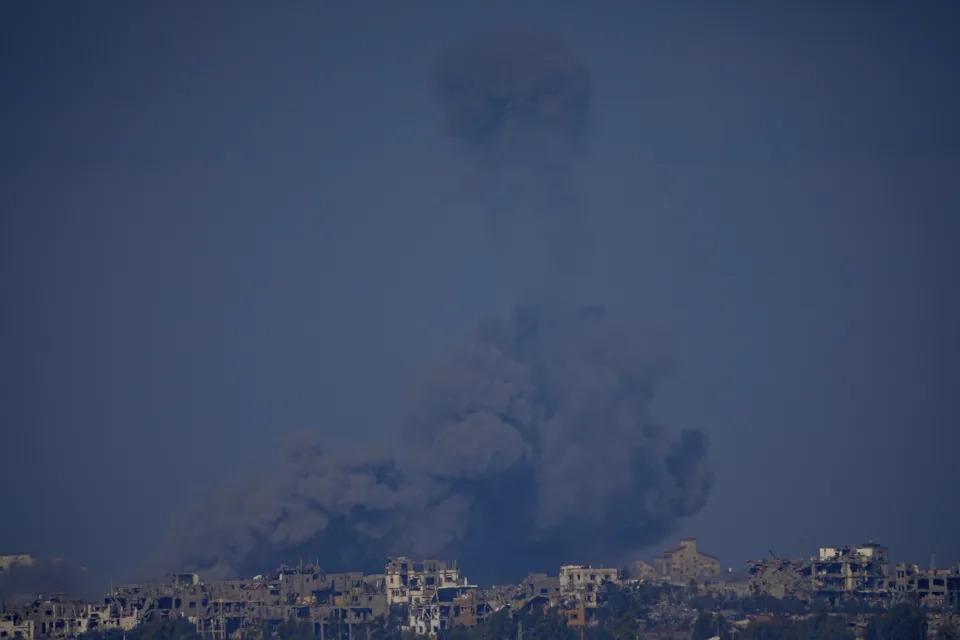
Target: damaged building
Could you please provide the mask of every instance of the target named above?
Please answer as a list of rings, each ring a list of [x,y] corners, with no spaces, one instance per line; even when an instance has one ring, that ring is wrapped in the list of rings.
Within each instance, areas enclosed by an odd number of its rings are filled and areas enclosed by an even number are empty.
[[[5,610],[0,625],[0,638],[21,638],[28,640],[35,638],[75,638],[86,633],[116,629],[124,632],[135,628],[142,620],[138,611],[121,611],[113,604],[108,602],[100,604],[64,601],[58,597],[47,597],[12,610]]]
[[[895,569],[894,586],[898,599],[915,602],[923,606],[937,608],[960,609],[960,565],[957,570],[949,569],[939,569],[932,567],[923,570],[916,564],[898,563]]]
[[[388,609],[382,576],[365,576],[360,572],[331,574],[315,566],[282,567],[273,573],[246,580],[225,580],[206,583],[196,574],[177,574],[162,583],[126,585],[112,590],[101,604],[77,603],[47,597],[5,613],[12,618],[5,627],[15,623],[32,630],[32,636],[20,633],[26,640],[32,637],[71,639],[88,632],[114,629],[129,630],[142,623],[170,619],[185,619],[194,625],[202,637],[220,640],[256,631],[264,624],[275,626],[292,619],[313,624],[316,637],[326,638],[334,629],[334,637],[370,623],[376,617],[386,615]]]
[[[10,640],[14,638],[20,638],[24,640],[32,640],[35,636],[34,622],[17,613],[5,613],[0,616],[0,640]]]
[[[884,606],[897,602],[911,602],[925,607],[953,609],[960,608],[960,569],[921,568],[918,564],[898,563],[892,576],[889,567],[889,550],[884,546],[870,542],[857,546],[835,547],[820,547],[818,555],[806,560],[774,557],[747,563],[749,574],[748,585],[750,594],[807,600],[816,597],[835,604],[844,600],[857,599]]]
[[[413,561],[405,557],[396,557],[388,560],[385,570],[385,587],[389,605],[416,605],[430,600],[437,589],[441,587],[454,587],[466,585],[466,581],[455,564],[438,560]]]
[[[870,542],[856,547],[821,547],[817,557],[813,558],[810,565],[811,587],[815,593],[831,602],[844,597],[855,596],[874,598],[885,598],[891,595],[889,568],[889,556],[887,547]]]
[[[410,607],[408,629],[419,635],[437,635],[454,626],[472,627],[481,622],[494,612],[493,608],[486,600],[484,593],[474,585],[460,585],[456,586],[443,586],[433,589],[428,599]]]
[[[561,585],[559,576],[551,576],[544,573],[529,573],[522,584],[523,592],[523,598],[527,600],[536,599],[542,599],[548,602],[556,602],[560,596],[560,591]]]
[[[801,559],[775,557],[771,552],[771,557],[761,560],[747,562],[748,573],[747,588],[749,595],[765,595],[780,599],[790,598],[807,599],[812,595],[812,587],[810,579],[811,564]]]
[[[482,589],[468,582],[455,564],[438,560],[413,560],[403,557],[388,559],[383,573],[371,575],[358,572],[329,573],[316,565],[283,566],[272,572],[248,579],[207,581],[195,573],[173,575],[158,583],[126,585],[113,589],[98,603],[72,602],[56,596],[42,596],[28,604],[4,606],[0,620],[0,638],[72,640],[85,633],[112,630],[129,631],[142,624],[171,619],[186,620],[207,640],[238,640],[294,620],[312,627],[313,635],[321,640],[360,637],[375,619],[395,614],[403,630],[436,637],[456,627],[474,627],[502,609],[514,615],[551,608],[573,628],[597,624],[606,584],[642,590],[641,580],[624,580],[617,569],[575,564],[560,566],[557,576],[532,572],[519,584]],[[810,561],[774,557],[749,563],[748,594],[808,600],[817,596],[836,603],[848,597],[861,597],[881,605],[902,599],[939,609],[960,608],[960,572],[952,569],[921,569],[916,565],[898,564],[894,576],[888,575],[887,548],[871,543],[855,547],[823,547]],[[673,631],[696,612],[664,592],[645,622],[648,632]],[[671,571],[667,577],[703,574],[705,562],[690,540],[654,569]],[[722,577],[705,582],[703,593],[739,596],[741,591]],[[676,584],[664,587],[673,593],[687,592]],[[707,564],[706,575],[714,575],[714,565]]]
[[[614,568],[598,568],[581,565],[565,565],[560,568],[558,580],[559,588],[559,611],[566,619],[568,626],[582,626],[590,624],[596,619],[596,609],[599,603],[598,596],[605,584],[620,585],[619,571]]]

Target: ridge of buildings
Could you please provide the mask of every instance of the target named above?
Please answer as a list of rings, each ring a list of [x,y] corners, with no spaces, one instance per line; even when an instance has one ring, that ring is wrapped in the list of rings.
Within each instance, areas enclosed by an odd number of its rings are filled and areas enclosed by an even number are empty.
[[[224,640],[253,634],[265,624],[277,625],[291,619],[312,624],[316,638],[353,637],[353,631],[381,617],[400,616],[402,629],[433,637],[454,626],[472,627],[505,608],[512,612],[531,611],[538,607],[557,610],[571,628],[594,625],[606,585],[630,588],[647,583],[678,589],[694,588],[704,594],[811,601],[815,597],[836,605],[854,598],[882,606],[906,600],[932,608],[960,610],[960,569],[924,569],[915,564],[900,563],[890,573],[888,548],[873,542],[851,547],[823,547],[810,559],[771,557],[747,563],[747,576],[722,571],[718,559],[699,550],[695,539],[689,538],[660,552],[651,564],[638,559],[632,577],[615,568],[575,564],[560,565],[557,575],[531,573],[518,585],[484,588],[470,582],[454,562],[434,559],[388,558],[381,574],[354,572],[329,573],[316,564],[287,566],[247,579],[206,581],[197,573],[171,574],[164,582],[113,587],[99,603],[74,602],[55,595],[41,596],[26,605],[4,605],[0,617],[0,640],[49,638],[67,640],[91,631],[132,630],[141,624],[170,619],[183,619],[194,625],[199,635],[210,640]],[[0,567],[30,566],[21,556],[0,556]]]

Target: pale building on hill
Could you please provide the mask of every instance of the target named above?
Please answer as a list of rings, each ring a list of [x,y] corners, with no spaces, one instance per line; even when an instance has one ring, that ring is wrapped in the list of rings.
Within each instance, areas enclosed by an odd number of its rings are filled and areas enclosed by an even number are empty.
[[[678,545],[667,549],[660,553],[653,563],[660,577],[675,582],[687,582],[694,580],[717,578],[721,575],[720,561],[715,557],[697,550],[697,542],[695,538],[682,539]]]

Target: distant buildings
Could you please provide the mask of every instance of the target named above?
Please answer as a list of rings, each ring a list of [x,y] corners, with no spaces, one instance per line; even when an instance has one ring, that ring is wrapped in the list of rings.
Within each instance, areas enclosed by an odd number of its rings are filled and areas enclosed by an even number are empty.
[[[856,593],[867,595],[887,594],[889,590],[889,556],[887,547],[872,543],[868,543],[855,547],[820,547],[818,556],[812,559],[810,570],[813,591],[830,598],[845,594]]]
[[[570,599],[587,608],[595,607],[597,603],[597,594],[604,583],[616,584],[620,583],[618,570],[613,568],[597,568],[581,565],[565,565],[560,567],[559,576],[559,597]]]
[[[802,559],[788,558],[780,558],[773,556],[765,559],[747,562],[748,571],[747,592],[751,595],[759,595],[770,596],[777,599],[791,598],[808,599],[813,591],[810,578],[810,565]]]
[[[391,605],[417,605],[431,598],[440,587],[457,587],[466,585],[466,579],[460,576],[460,571],[453,564],[438,560],[413,561],[406,557],[390,558],[386,564],[385,574],[387,602]]]
[[[896,601],[913,602],[926,607],[960,609],[960,569],[922,569],[916,564],[899,563],[891,576],[889,568],[889,551],[887,547],[870,542],[859,546],[821,547],[817,555],[809,559],[783,558],[774,557],[747,563],[750,575],[748,583],[750,593],[778,598],[794,598],[805,600],[814,597],[836,604],[846,600],[862,600],[870,603],[884,605]]]
[[[664,550],[656,558],[653,565],[658,576],[662,579],[673,582],[687,582],[691,580],[712,579],[718,578],[721,574],[720,562],[716,557],[709,555],[698,550],[696,538],[688,538],[680,541],[679,545]]]
[[[557,576],[531,572],[520,584],[486,588],[471,584],[454,563],[398,557],[388,559],[381,574],[366,575],[360,572],[328,573],[317,565],[282,566],[273,572],[248,579],[205,581],[199,573],[175,574],[160,583],[126,585],[113,590],[99,603],[72,602],[55,596],[40,596],[25,606],[4,606],[0,612],[0,640],[75,639],[84,633],[109,630],[128,631],[141,624],[168,619],[187,620],[206,640],[238,640],[263,637],[263,632],[292,619],[307,627],[321,640],[336,640],[369,637],[369,625],[378,619],[392,619],[392,624],[419,635],[443,637],[451,628],[476,626],[502,610],[514,617],[521,612],[554,611],[570,628],[600,624],[604,593],[608,587],[650,595],[644,582],[660,582],[661,594],[637,634],[648,639],[687,634],[696,611],[685,598],[690,581],[696,581],[698,596],[713,595],[722,599],[751,595],[807,602],[820,598],[836,605],[849,601],[885,606],[903,600],[943,611],[960,611],[960,571],[899,564],[890,575],[888,548],[872,543],[849,547],[823,547],[810,559],[772,557],[748,563],[749,578],[721,573],[719,560],[698,550],[696,540],[686,539],[659,554],[652,564],[637,560],[634,577],[624,577],[617,569],[574,564],[560,566]],[[0,556],[2,570],[33,561],[27,556]]]
[[[943,607],[951,609],[960,609],[960,564],[957,570],[951,569],[921,568],[916,564],[898,563],[895,570],[894,587],[897,595],[903,600],[914,600],[925,606],[934,607]]]

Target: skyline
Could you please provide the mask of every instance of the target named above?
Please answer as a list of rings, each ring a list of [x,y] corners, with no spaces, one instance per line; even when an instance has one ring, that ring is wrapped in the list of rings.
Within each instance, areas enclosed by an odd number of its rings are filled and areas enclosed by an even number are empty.
[[[0,533],[0,550],[68,557],[110,575],[136,574],[171,521],[221,487],[277,463],[285,440],[306,428],[334,448],[393,434],[412,378],[456,346],[480,316],[508,315],[522,294],[490,245],[484,220],[461,201],[462,160],[443,136],[427,85],[429,66],[444,49],[488,24],[521,23],[559,34],[581,56],[596,84],[595,119],[587,156],[578,167],[579,196],[597,249],[594,263],[578,275],[579,304],[602,304],[669,350],[671,369],[651,403],[652,416],[672,428],[706,431],[716,480],[707,503],[672,535],[709,539],[717,556],[747,560],[749,550],[790,548],[804,541],[880,539],[905,557],[960,559],[960,519],[948,490],[958,485],[955,363],[960,355],[960,312],[955,301],[958,154],[960,95],[948,75],[959,59],[948,26],[957,9],[935,2],[901,11],[893,1],[826,9],[825,2],[775,9],[742,3],[669,9],[611,3],[593,11],[578,3],[497,3],[462,13],[433,2],[417,10],[381,3],[378,11],[299,3],[270,11],[240,2],[228,13],[177,3],[149,9],[108,2],[81,9],[60,2],[6,9],[1,66],[16,96],[4,106],[0,288],[9,304],[3,318],[0,416],[9,455],[0,469],[6,525]]]

